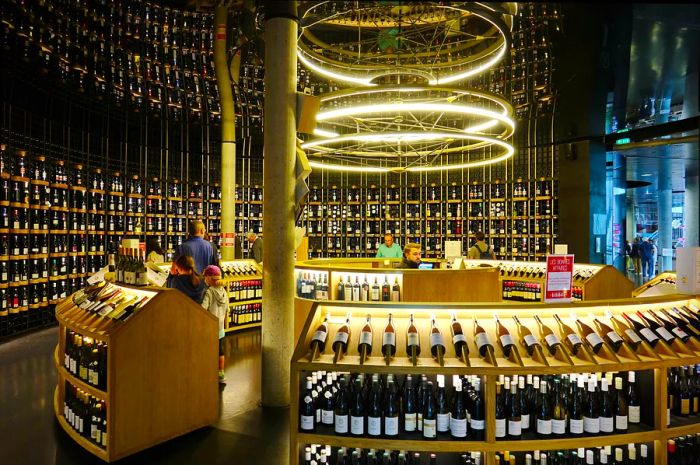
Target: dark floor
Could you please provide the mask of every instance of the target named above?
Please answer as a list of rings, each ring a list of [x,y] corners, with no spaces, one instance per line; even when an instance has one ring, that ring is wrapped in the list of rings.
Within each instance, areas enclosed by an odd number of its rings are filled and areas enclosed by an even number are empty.
[[[225,339],[227,384],[221,395],[222,408],[220,420],[215,424],[162,444],[114,463],[121,464],[199,464],[216,465],[279,464],[288,454],[288,409],[265,409],[258,406],[260,398],[260,331],[256,329],[232,335]],[[98,464],[103,462],[86,452],[69,438],[55,420],[53,412],[53,394],[56,381],[53,353],[57,340],[57,328],[51,328],[26,335],[0,345],[0,465],[49,465]]]

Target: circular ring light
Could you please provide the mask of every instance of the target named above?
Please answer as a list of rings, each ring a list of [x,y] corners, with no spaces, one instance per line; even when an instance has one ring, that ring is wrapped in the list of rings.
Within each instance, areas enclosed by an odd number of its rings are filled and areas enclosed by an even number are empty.
[[[355,171],[379,172],[390,171],[426,171],[465,168],[499,162],[513,155],[514,151],[508,140],[514,132],[515,125],[510,104],[498,96],[484,92],[444,87],[417,86],[409,87],[394,86],[350,89],[322,96],[322,107],[317,116],[318,127],[315,136],[302,144],[315,168]]]
[[[361,2],[358,8],[339,10],[337,2],[307,2],[311,5],[302,14],[302,32],[298,41],[297,54],[300,61],[308,68],[324,77],[358,86],[372,86],[384,82],[395,82],[397,75],[411,75],[416,82],[426,82],[432,86],[460,81],[478,74],[493,66],[503,58],[509,47],[513,15],[518,11],[515,3],[488,4],[469,2],[447,2],[443,4],[432,2],[414,2],[399,6],[391,2]]]

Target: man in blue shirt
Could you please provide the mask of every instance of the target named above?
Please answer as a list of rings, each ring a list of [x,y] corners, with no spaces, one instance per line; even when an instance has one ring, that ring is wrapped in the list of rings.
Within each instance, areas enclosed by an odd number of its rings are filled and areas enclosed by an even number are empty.
[[[190,256],[194,259],[196,271],[201,274],[204,269],[210,265],[215,265],[217,261],[216,253],[212,244],[204,239],[205,229],[203,222],[199,220],[192,220],[189,224],[189,238],[179,246],[176,251],[174,261],[183,255]]]
[[[403,258],[403,252],[401,248],[398,244],[394,243],[394,239],[392,234],[388,233],[384,237],[384,244],[380,245],[376,254],[376,258]]]

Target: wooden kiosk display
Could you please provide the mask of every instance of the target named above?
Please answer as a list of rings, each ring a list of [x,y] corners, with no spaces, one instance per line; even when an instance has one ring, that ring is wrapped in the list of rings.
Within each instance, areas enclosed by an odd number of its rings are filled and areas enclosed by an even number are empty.
[[[667,271],[661,273],[637,288],[632,293],[632,297],[647,297],[672,294],[676,293],[676,273],[674,272]]]
[[[650,445],[651,464],[666,465],[666,440],[700,431],[700,424],[693,419],[671,417],[667,425],[668,368],[700,363],[700,327],[685,327],[690,336],[685,342],[677,335],[667,342],[661,339],[650,344],[622,314],[638,320],[637,312],[673,313],[676,308],[700,318],[700,301],[697,296],[670,295],[647,298],[631,298],[632,283],[611,267],[579,264],[574,268],[584,301],[558,304],[508,302],[501,300],[501,285],[508,273],[527,273],[536,280],[536,263],[485,262],[486,267],[475,267],[476,263],[468,261],[466,270],[397,270],[383,260],[349,259],[345,260],[311,260],[297,264],[297,289],[303,297],[295,300],[295,329],[297,341],[291,363],[290,462],[295,465],[303,460],[305,447],[318,444],[339,448],[408,451],[455,455],[445,463],[456,463],[462,453],[479,452],[485,465],[494,465],[500,451],[550,451],[638,443]],[[448,433],[439,435],[437,440],[423,440],[421,435],[400,430],[396,438],[336,435],[333,426],[320,425],[312,433],[300,430],[299,401],[307,377],[319,373],[393,375],[398,382],[406,375],[426,375],[433,380],[439,375],[475,376],[479,378],[484,405],[484,440],[453,440]],[[562,375],[574,373],[600,373],[603,377],[626,371],[637,371],[642,419],[620,434],[538,439],[531,433],[520,440],[496,440],[496,394],[499,377],[518,375]],[[339,281],[356,283],[355,274],[359,283],[374,283],[374,274],[379,284],[399,282],[402,292],[399,301],[338,301]],[[395,334],[395,354],[387,359],[382,353],[383,333],[390,314]],[[407,354],[407,332],[411,316],[418,333],[421,350],[418,357]],[[456,273],[462,285],[430,293],[430,287],[441,280],[442,272]],[[373,329],[370,334],[373,350],[368,357],[361,357],[358,344],[363,328],[369,320]],[[332,343],[349,317],[347,352],[335,354]],[[461,325],[467,351],[456,352],[451,331],[453,315]],[[325,351],[312,350],[311,342],[326,320]],[[477,321],[491,345],[482,355],[476,343],[475,325]],[[446,348],[436,356],[431,355],[431,342],[437,330],[442,336]],[[553,347],[535,316],[561,341]],[[577,350],[567,347],[568,334],[576,335],[580,342]],[[321,294],[309,292],[308,282],[316,283],[321,280]],[[473,288],[490,289],[490,293],[481,296],[469,295]],[[504,330],[514,345],[504,350]],[[406,298],[410,287],[419,287],[412,298]],[[460,303],[453,300],[450,289],[461,295]],[[593,346],[596,337],[603,341]],[[596,336],[586,337],[592,329]],[[569,333],[555,318],[556,314]]]
[[[82,447],[102,460],[110,462],[215,422],[219,414],[219,402],[217,372],[218,348],[218,322],[214,316],[176,290],[156,288],[141,288],[107,283],[128,298],[150,299],[124,320],[99,316],[76,305],[82,290],[57,304],[56,317],[59,323],[59,340],[55,353],[55,362],[58,378],[54,399],[54,410],[60,426]],[[92,358],[86,347],[94,347]],[[95,417],[103,419],[92,424]]]

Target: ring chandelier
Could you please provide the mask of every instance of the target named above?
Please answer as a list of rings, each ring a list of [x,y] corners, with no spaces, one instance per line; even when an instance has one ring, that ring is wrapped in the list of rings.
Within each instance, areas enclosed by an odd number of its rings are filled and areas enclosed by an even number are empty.
[[[454,88],[422,86],[384,86],[380,87],[349,89],[322,96],[315,137],[302,144],[313,166],[318,168],[376,172],[445,170],[480,166],[505,160],[513,155],[514,149],[508,141],[514,132],[515,124],[512,118],[512,106],[500,97],[484,92]],[[437,159],[442,160],[439,166],[432,163]]]
[[[513,156],[515,150],[509,141],[515,130],[511,104],[494,94],[444,86],[476,75],[493,66],[505,56],[509,47],[513,15],[518,11],[516,3],[434,2],[353,2],[322,1],[302,3],[302,30],[298,43],[297,52],[300,62],[317,74],[355,87],[322,96],[314,136],[302,144],[313,168],[361,172],[419,172],[469,168],[501,162]]]
[[[504,57],[509,47],[513,15],[518,11],[515,3],[446,2],[442,5],[435,2],[354,2],[323,1],[319,2],[303,2],[302,31],[298,41],[297,54],[301,63],[322,77],[356,86],[369,86],[379,84],[398,74],[412,76],[431,85],[442,85],[459,81],[472,77],[492,67]]]

